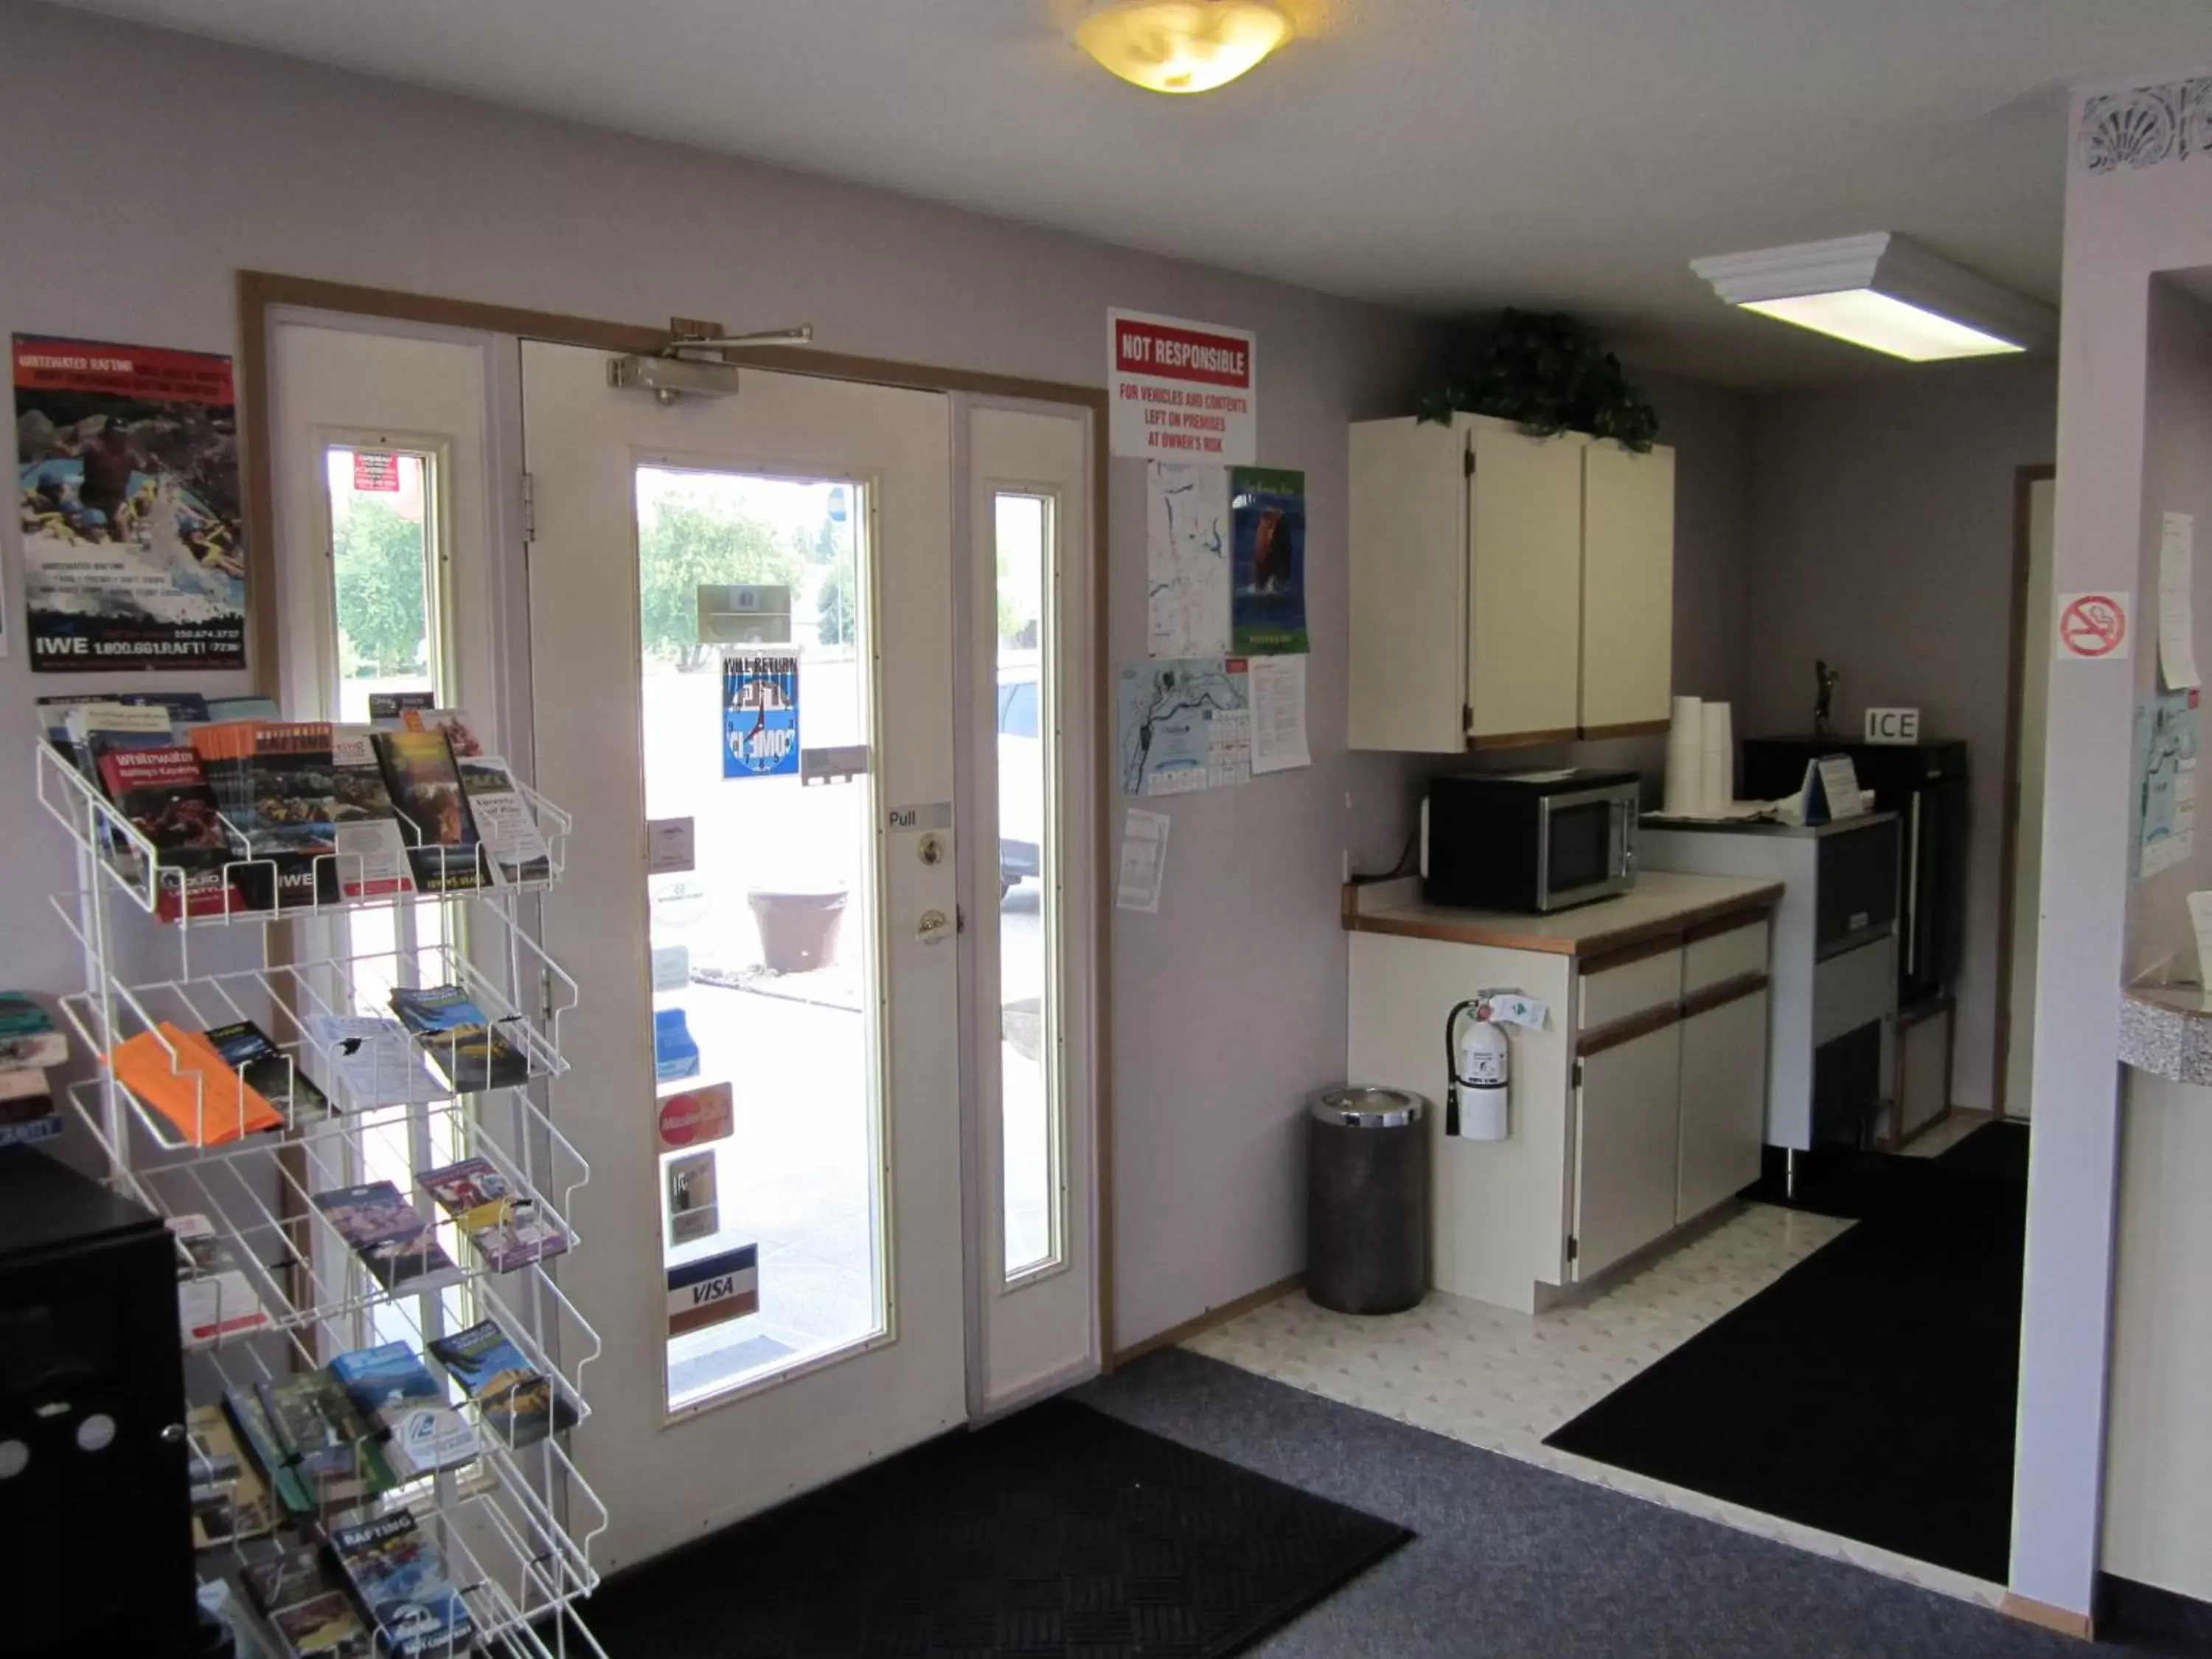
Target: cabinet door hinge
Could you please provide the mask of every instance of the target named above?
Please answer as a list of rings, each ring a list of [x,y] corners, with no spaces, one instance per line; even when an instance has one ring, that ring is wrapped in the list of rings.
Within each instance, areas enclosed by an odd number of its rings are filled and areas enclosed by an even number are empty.
[[[1463,453],[1463,475],[1469,479],[1475,476],[1477,468],[1476,454],[1471,444]]]
[[[526,544],[535,541],[534,478],[529,471],[521,473],[520,507],[522,524],[522,538]]]
[[[1473,713],[1471,703],[1462,703],[1462,722],[1463,736],[1471,738],[1473,735]]]
[[[1572,1071],[1572,1086],[1578,1090],[1583,1086],[1584,1076],[1584,1060],[1578,1057],[1573,1061]]]
[[[1567,1237],[1565,1255],[1570,1263],[1575,1262],[1578,1258],[1578,1239],[1574,1236],[1571,1235]]]

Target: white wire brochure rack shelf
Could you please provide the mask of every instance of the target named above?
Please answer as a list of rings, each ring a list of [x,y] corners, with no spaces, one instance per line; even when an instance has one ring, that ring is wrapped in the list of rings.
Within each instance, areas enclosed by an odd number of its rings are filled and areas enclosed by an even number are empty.
[[[36,750],[36,793],[40,803],[86,853],[101,878],[138,909],[182,929],[227,928],[393,907],[428,897],[514,896],[545,892],[564,878],[572,817],[509,773],[507,781],[524,804],[546,854],[527,874],[507,871],[480,842],[461,847],[441,844],[395,806],[392,819],[407,856],[405,885],[371,875],[370,854],[344,850],[346,820],[335,824],[337,849],[306,858],[269,835],[257,837],[220,811],[215,817],[227,844],[227,856],[195,864],[169,858],[66,756],[44,741]],[[197,915],[186,900],[192,875],[220,871],[218,907]],[[305,896],[282,894],[281,874],[306,868]]]
[[[202,1578],[227,1580],[243,1614],[246,1569],[301,1548],[322,1552],[337,1528],[406,1511],[441,1553],[474,1629],[465,1641],[432,1637],[406,1652],[434,1659],[478,1650],[516,1659],[607,1659],[580,1614],[600,1577],[591,1559],[609,1516],[571,1452],[568,1431],[590,1417],[586,1383],[604,1345],[559,1282],[565,1257],[585,1246],[571,1210],[592,1170],[546,1109],[544,1085],[566,1073],[562,1026],[580,1000],[576,980],[537,940],[537,900],[562,877],[569,816],[517,782],[548,854],[540,876],[441,892],[365,893],[362,855],[349,850],[319,855],[307,902],[275,907],[283,859],[224,826],[238,856],[222,867],[232,902],[222,915],[189,915],[187,876],[51,744],[40,744],[38,794],[78,851],[78,884],[52,902],[84,962],[84,985],[59,1001],[99,1072],[58,1091],[116,1188],[179,1223],[179,1285],[216,1305],[212,1322],[183,1333],[188,1399],[199,1408],[326,1366],[337,1354],[400,1340],[415,1352],[476,1433],[476,1450],[447,1468],[413,1474],[395,1460],[390,1490],[316,1484],[312,1513],[287,1516],[270,1482],[274,1534],[202,1550]],[[510,1443],[493,1412],[447,1376],[431,1343],[489,1321],[550,1389],[558,1427],[534,1443]],[[389,1284],[373,1271],[317,1198],[386,1181],[396,1188],[448,1261],[421,1279]],[[477,1158],[497,1171],[539,1253],[506,1231],[481,1246],[420,1187],[422,1172]],[[436,1003],[467,1001],[451,1030],[410,1032],[392,1005],[395,991],[438,1025]],[[251,1098],[202,1042],[217,1032]],[[251,1034],[222,1032],[246,1022],[266,1043],[244,1054]],[[264,1628],[256,1632],[271,1656],[286,1650]],[[243,1104],[267,1127],[242,1129]]]

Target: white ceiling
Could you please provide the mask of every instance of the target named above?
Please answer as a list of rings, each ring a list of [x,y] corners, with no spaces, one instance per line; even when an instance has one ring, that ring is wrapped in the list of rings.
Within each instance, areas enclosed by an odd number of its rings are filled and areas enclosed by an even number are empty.
[[[1339,293],[1450,313],[1514,303],[1583,312],[1632,360],[1751,385],[1863,370],[1866,356],[1721,307],[1686,269],[1692,257],[1880,229],[1905,231],[2002,282],[2050,300],[2058,288],[2067,82],[2212,63],[2212,5],[2191,0],[1289,0],[1300,36],[1246,80],[1203,98],[1164,99],[1115,82],[1068,45],[1065,26],[1084,0],[100,0],[94,9],[620,129],[763,159]]]

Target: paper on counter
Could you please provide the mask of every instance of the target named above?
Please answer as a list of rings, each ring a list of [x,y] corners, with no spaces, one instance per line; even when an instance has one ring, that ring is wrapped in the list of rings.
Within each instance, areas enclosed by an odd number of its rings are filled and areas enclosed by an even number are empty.
[[[1822,757],[1814,763],[1830,821],[1846,819],[1863,815],[1869,811],[1865,797],[1857,782],[1855,767],[1848,755],[1833,755]]]
[[[1311,765],[1306,722],[1307,655],[1302,654],[1255,656],[1248,659],[1248,697],[1251,722],[1250,769],[1255,775]]]
[[[1165,852],[1171,823],[1167,815],[1132,808],[1126,813],[1124,835],[1121,844],[1117,888],[1117,908],[1158,914],[1164,882]]]
[[[2191,891],[2187,896],[2187,904],[2197,945],[2199,968],[2197,983],[2202,986],[2212,986],[2212,890]]]
[[[2193,515],[2169,511],[2163,515],[2159,573],[2160,661],[2166,689],[2175,690],[2198,687],[2201,682],[2193,652]]]

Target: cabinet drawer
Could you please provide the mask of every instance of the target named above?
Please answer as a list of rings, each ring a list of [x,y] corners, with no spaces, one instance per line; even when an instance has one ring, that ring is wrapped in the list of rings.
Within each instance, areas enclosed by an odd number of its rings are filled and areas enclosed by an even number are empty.
[[[1612,964],[1601,961],[1580,976],[1577,1012],[1578,1030],[1585,1036],[1620,1020],[1679,1000],[1683,992],[1683,949],[1671,939],[1650,954],[1632,951]]]
[[[1763,914],[1723,931],[1690,939],[1684,950],[1683,993],[1686,996],[1745,975],[1765,972],[1768,967],[1768,923]]]

